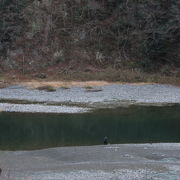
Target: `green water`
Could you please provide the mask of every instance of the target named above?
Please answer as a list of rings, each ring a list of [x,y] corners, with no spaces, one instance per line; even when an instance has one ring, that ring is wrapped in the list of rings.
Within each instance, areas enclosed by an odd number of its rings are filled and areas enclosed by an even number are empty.
[[[180,142],[180,106],[162,107],[148,107],[132,106],[128,108],[123,108],[99,110],[91,113],[77,114],[53,114],[31,113],[10,113],[0,112],[0,150],[16,150],[39,149],[43,148],[64,146],[85,145],[92,145],[103,144],[104,135],[108,137],[109,143],[113,144],[116,143],[139,143],[162,142]]]

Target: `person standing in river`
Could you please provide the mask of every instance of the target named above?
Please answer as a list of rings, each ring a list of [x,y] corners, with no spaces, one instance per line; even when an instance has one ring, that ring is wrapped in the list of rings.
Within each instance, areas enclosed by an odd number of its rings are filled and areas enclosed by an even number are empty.
[[[104,138],[104,145],[107,145],[108,143],[108,139],[106,135]]]

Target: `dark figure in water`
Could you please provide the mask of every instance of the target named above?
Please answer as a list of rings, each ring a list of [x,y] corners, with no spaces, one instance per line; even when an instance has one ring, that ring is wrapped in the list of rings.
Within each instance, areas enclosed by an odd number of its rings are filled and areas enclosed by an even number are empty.
[[[1,167],[0,170],[0,176],[2,172],[2,171]]]
[[[104,138],[104,145],[107,145],[108,143],[108,139],[106,135]]]

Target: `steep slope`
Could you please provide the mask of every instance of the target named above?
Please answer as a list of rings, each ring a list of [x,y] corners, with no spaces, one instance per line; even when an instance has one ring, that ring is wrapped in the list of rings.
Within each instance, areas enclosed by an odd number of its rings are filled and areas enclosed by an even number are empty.
[[[15,1],[11,0],[2,0],[0,6],[0,12],[1,16],[0,25],[0,42],[1,67],[27,71],[28,72],[55,66],[61,68],[68,67],[68,69],[81,69],[88,65],[103,67],[110,65],[116,68],[126,67],[131,68],[142,68],[145,70],[156,70],[165,65],[171,68],[180,67],[180,2],[176,0],[162,0],[164,1],[148,0],[128,0],[62,0],[19,0]]]

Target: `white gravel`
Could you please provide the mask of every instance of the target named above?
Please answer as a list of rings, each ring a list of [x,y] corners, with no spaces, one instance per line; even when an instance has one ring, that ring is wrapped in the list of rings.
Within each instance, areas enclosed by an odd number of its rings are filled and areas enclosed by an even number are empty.
[[[16,104],[4,103],[0,103],[0,107],[1,111],[12,112],[28,112],[41,113],[39,112],[48,113],[79,113],[86,112],[89,110],[86,108],[75,107],[65,106],[56,106],[52,105],[50,106],[46,105],[32,104]]]
[[[103,86],[99,88],[103,91],[93,92],[88,92],[83,88],[76,88],[64,89],[60,88],[53,92],[49,92],[30,89],[18,86],[13,86],[6,88],[0,90],[0,99],[7,100],[11,99],[18,100],[22,100],[42,102],[67,103],[75,103],[86,104],[87,107],[95,105],[109,104],[111,105],[124,102],[129,101],[129,103],[138,104],[155,104],[180,103],[180,87],[169,85],[154,84],[142,85],[138,85],[123,84],[119,85],[113,85]],[[31,105],[29,106],[24,106],[30,111],[41,112],[67,112],[67,109],[65,107],[59,108],[51,106],[39,106],[38,110],[35,111],[37,105]],[[7,108],[6,104],[1,104],[0,108],[1,110],[6,109],[9,111],[19,111],[19,106],[15,107],[12,105],[11,107]],[[74,112],[74,111],[78,112],[82,110],[81,108],[76,107],[72,108],[69,108],[70,112]],[[23,108],[21,109],[25,112],[29,111]]]
[[[133,100],[138,102],[157,103],[180,103],[180,87],[173,86],[169,85],[160,85],[156,84],[148,85],[128,85],[130,84],[124,85],[113,85],[105,86],[101,87],[102,91],[94,92],[87,92],[84,88],[58,89],[54,92],[49,92],[29,89],[17,86],[1,89],[0,90],[0,99],[15,99],[35,101],[40,101],[45,102],[43,101],[64,102],[89,102],[87,103],[100,102],[118,100]]]

